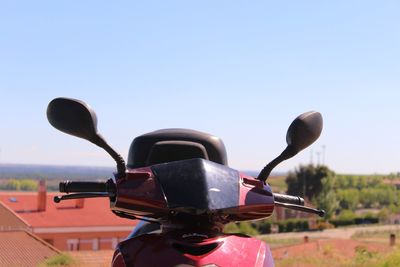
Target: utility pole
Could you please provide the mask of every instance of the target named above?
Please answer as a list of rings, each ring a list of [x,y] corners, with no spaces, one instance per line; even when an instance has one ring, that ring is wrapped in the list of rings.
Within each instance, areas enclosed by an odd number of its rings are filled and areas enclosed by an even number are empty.
[[[302,176],[303,180],[303,198],[306,198],[306,185],[307,187],[306,182],[307,182],[306,180],[306,176],[304,170],[302,175],[303,177]]]
[[[322,145],[322,164],[325,165],[325,157],[326,149],[326,145]]]
[[[320,158],[321,152],[316,152],[317,158],[317,166],[320,166]]]

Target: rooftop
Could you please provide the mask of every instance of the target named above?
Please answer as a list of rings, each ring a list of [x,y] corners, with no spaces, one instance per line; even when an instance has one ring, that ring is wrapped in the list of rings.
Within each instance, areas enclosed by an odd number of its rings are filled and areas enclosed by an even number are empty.
[[[46,198],[46,209],[43,211],[38,211],[38,192],[0,192],[0,202],[2,202],[10,209],[16,213],[20,221],[26,222],[29,226],[34,228],[39,227],[74,227],[119,226],[135,226],[137,221],[121,218],[113,214],[109,208],[110,204],[108,198],[89,198],[84,200],[83,207],[77,209],[77,200],[65,200],[58,204],[54,203],[53,199],[56,193],[47,193]],[[1,205],[0,208],[1,213]]]
[[[19,230],[21,231],[6,231],[0,232],[0,266],[36,266],[48,258],[54,256],[60,252],[55,248],[33,235],[26,231]]]
[[[0,231],[9,230],[28,229],[29,227],[28,223],[25,221],[8,207],[2,202],[0,200]]]

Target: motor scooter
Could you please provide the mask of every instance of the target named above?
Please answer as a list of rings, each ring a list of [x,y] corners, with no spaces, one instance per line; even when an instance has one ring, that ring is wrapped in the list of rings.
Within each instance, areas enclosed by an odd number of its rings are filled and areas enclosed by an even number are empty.
[[[129,237],[118,244],[111,262],[114,267],[135,266],[275,266],[268,244],[255,238],[240,234],[224,233],[223,228],[226,223],[261,219],[271,216],[276,206],[317,214],[322,217],[325,211],[304,206],[304,199],[300,197],[274,193],[266,181],[273,168],[283,161],[292,157],[315,141],[320,135],[323,123],[321,114],[315,111],[307,112],[297,117],[288,128],[286,139],[287,146],[280,155],[266,165],[257,177],[252,177],[228,166],[226,149],[221,139],[209,134],[187,129],[165,129],[152,132],[136,137],[130,147],[127,164],[122,157],[105,140],[98,132],[96,114],[87,104],[79,100],[67,98],[57,98],[48,103],[47,116],[51,125],[61,131],[87,140],[106,150],[116,162],[117,170],[113,177],[106,181],[62,181],[58,188],[65,194],[54,198],[54,202],[70,199],[100,197],[109,197],[111,211],[117,216],[134,220],[141,220]]]

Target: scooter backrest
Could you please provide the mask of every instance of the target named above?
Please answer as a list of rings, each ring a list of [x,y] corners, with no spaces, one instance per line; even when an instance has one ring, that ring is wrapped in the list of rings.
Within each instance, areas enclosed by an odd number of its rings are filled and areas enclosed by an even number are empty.
[[[210,134],[188,129],[164,129],[145,134],[137,137],[134,139],[130,147],[128,158],[128,168],[138,168],[152,165],[160,163],[168,162],[187,159],[198,158],[206,159],[223,165],[227,165],[227,157],[225,147],[221,139]]]

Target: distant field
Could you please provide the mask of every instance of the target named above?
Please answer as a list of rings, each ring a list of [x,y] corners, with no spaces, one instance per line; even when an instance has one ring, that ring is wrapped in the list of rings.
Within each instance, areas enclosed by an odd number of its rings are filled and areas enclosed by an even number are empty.
[[[271,186],[274,192],[286,192],[287,188],[287,186],[285,180],[287,175],[283,172],[272,172],[271,176],[267,179],[267,183]],[[257,177],[259,173],[258,171],[242,171],[245,173],[252,176],[253,177]]]
[[[116,168],[108,167],[99,167],[77,166],[63,166],[41,165],[10,164],[0,164],[0,179],[9,179],[13,178],[18,179],[60,179],[80,180],[84,179],[91,180],[102,179],[106,179],[112,176]]]
[[[398,245],[393,247],[389,246],[389,234],[394,233],[398,238],[400,235],[400,227],[396,225],[369,225],[367,226],[345,227],[321,231],[311,232],[283,233],[258,236],[270,245],[275,262],[275,267],[394,267],[400,266],[400,246]],[[306,234],[309,238],[309,242],[304,244],[304,237]],[[399,238],[396,244],[400,244]]]
[[[389,247],[388,245],[363,242],[352,240],[330,239],[328,240],[319,240],[310,242],[306,244],[284,247],[276,249],[272,251],[276,267],[395,267],[400,266],[400,247]]]
[[[280,238],[265,236],[264,236],[260,238],[260,239],[267,243],[270,247],[271,249],[283,247],[291,245],[301,244],[303,242],[303,238],[299,237],[285,238]]]
[[[113,176],[113,172],[115,169],[111,167],[62,166],[33,165],[13,164],[0,164],[0,190],[37,191],[37,180],[42,179],[46,180],[46,186],[48,191],[58,191],[60,181],[65,180],[106,180]]]
[[[272,188],[274,193],[275,192],[286,192],[287,188],[287,185],[285,181],[286,177],[287,176],[270,176],[272,177],[268,178],[267,182]]]
[[[368,242],[372,242],[379,243],[388,244],[390,235],[393,234],[395,235],[397,239],[397,243],[399,243],[400,232],[400,228],[392,230],[386,230],[366,231],[358,231],[352,235],[352,238],[356,240]]]

